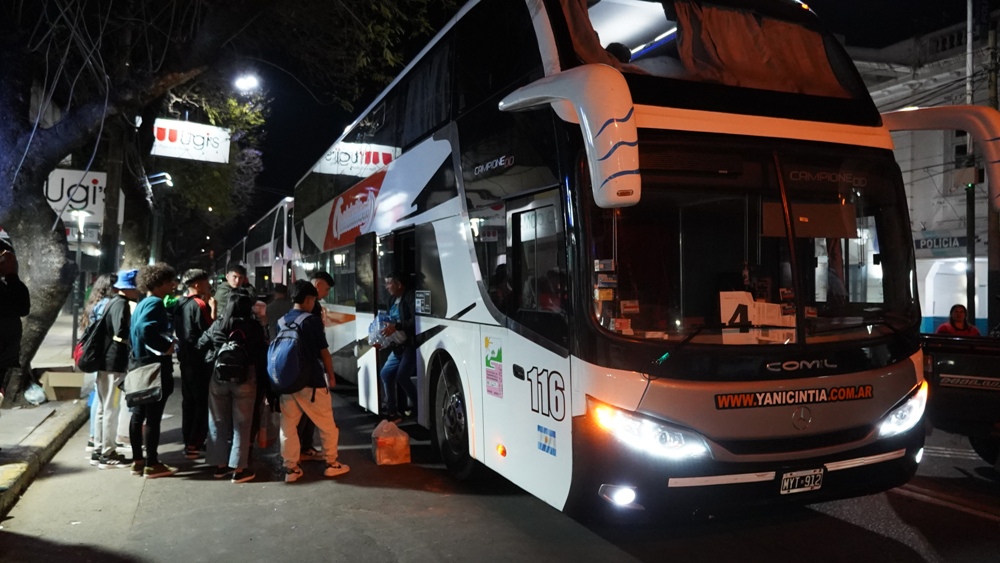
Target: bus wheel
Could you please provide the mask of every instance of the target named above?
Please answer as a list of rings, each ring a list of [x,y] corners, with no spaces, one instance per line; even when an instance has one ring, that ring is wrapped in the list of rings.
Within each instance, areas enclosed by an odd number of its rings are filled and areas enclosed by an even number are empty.
[[[452,361],[448,361],[439,372],[436,387],[434,406],[435,438],[442,458],[450,473],[460,479],[466,479],[472,476],[476,463],[469,453],[468,442],[468,420],[464,397],[456,369]]]
[[[989,464],[994,465],[1000,462],[1000,439],[987,435],[974,435],[969,437],[970,444],[975,452],[980,456],[982,460]]]

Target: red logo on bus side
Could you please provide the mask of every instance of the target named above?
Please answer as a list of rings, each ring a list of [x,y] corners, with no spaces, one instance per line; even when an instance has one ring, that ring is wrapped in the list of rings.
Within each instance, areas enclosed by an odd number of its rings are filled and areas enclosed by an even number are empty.
[[[356,237],[366,232],[374,217],[377,197],[385,176],[386,172],[382,170],[365,179],[346,191],[335,199],[332,206],[325,237],[323,251],[330,250],[353,242]]]

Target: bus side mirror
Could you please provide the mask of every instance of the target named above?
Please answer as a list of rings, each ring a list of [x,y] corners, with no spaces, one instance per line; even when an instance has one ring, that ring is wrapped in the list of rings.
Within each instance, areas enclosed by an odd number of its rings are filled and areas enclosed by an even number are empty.
[[[596,204],[604,209],[638,204],[641,195],[636,118],[629,87],[621,73],[610,66],[599,64],[588,64],[542,78],[511,93],[498,104],[499,111],[514,111],[536,109],[550,105],[563,120],[580,125],[585,147],[591,183]]]

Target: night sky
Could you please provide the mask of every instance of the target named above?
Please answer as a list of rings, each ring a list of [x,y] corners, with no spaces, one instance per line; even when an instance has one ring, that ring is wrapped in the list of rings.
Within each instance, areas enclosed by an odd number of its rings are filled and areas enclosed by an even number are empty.
[[[810,0],[806,2],[819,17],[833,32],[843,37],[848,46],[867,47],[884,47],[916,35],[931,32],[953,24],[964,22],[966,18],[967,0]]]

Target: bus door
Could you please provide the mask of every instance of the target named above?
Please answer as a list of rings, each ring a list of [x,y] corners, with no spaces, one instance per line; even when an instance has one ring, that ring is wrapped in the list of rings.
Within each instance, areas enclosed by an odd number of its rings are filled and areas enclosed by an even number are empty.
[[[392,297],[385,288],[384,279],[394,271],[403,272],[408,290],[415,290],[415,264],[416,256],[414,230],[410,228],[379,237],[375,242],[372,256],[373,270],[372,285],[374,301],[373,318],[361,323],[359,315],[358,331],[363,332],[366,340],[371,322],[378,313],[388,314],[392,301]],[[377,413],[382,402],[379,398],[381,387],[377,375],[388,358],[390,351],[372,349],[371,358],[365,360],[365,368],[361,367],[359,362],[359,371],[364,370],[374,375],[374,393],[369,388],[370,401],[366,408]],[[400,389],[397,396],[405,402],[405,396]],[[359,387],[361,381],[359,373]]]
[[[570,388],[570,362],[568,351],[569,284],[566,265],[567,249],[563,213],[558,189],[507,202],[507,273],[513,300],[507,308],[506,329],[482,326],[481,355],[485,440],[484,457],[487,465],[533,494],[554,505],[561,506],[568,493],[572,466]]]

